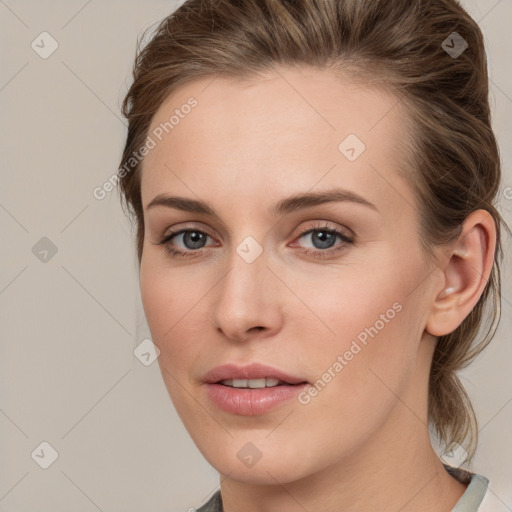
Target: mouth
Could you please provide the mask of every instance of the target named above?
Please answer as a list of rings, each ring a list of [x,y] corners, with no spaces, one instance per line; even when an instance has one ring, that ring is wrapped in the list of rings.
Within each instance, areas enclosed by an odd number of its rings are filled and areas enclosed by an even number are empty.
[[[204,382],[211,384],[215,384],[221,382],[238,387],[241,381],[244,387],[251,387],[251,383],[256,387],[263,387],[263,381],[270,386],[275,386],[280,383],[285,384],[297,384],[306,382],[306,379],[293,375],[291,375],[280,369],[258,363],[252,363],[244,366],[228,363],[214,368],[207,373],[203,378]]]
[[[270,366],[257,363],[241,366],[229,363],[214,368],[203,377],[203,381],[208,384],[219,384],[232,387],[253,389],[286,385],[294,385],[307,383],[306,379],[297,376],[291,375],[282,370]]]
[[[305,381],[299,383],[293,384],[275,378],[265,377],[267,378],[251,379],[227,379],[219,381],[216,383],[226,386],[235,388],[246,389],[253,389],[270,388],[280,386],[290,386],[297,385],[305,383]]]
[[[281,370],[256,363],[245,366],[237,366],[233,364],[229,364],[217,367],[206,374],[203,379],[206,385],[207,395],[213,404],[224,411],[233,415],[246,416],[262,415],[271,411],[283,404],[291,401],[310,384],[305,379],[291,375]]]

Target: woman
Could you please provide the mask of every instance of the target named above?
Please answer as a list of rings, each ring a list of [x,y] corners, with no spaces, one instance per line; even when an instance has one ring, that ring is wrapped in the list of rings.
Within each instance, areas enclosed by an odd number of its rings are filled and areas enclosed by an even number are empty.
[[[456,373],[490,341],[499,318],[501,218],[494,204],[500,181],[500,157],[490,122],[486,60],[482,35],[477,25],[455,0],[214,0],[189,0],[163,21],[136,59],[133,83],[122,106],[130,126],[119,173],[121,197],[136,221],[142,300],[167,390],[188,432],[206,459],[221,475],[220,489],[200,511],[471,511],[496,510],[484,476],[444,464],[431,444],[432,433],[447,451],[460,444],[472,459],[477,441],[476,417]],[[486,304],[494,321],[485,337],[476,339]]]

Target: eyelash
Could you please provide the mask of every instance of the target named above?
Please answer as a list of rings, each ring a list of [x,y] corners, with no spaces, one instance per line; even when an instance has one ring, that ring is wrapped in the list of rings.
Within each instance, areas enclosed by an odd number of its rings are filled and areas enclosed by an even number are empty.
[[[333,249],[320,250],[320,249],[307,249],[303,252],[307,255],[314,255],[315,257],[322,258],[332,257],[336,253],[346,248],[346,245],[354,244],[354,239],[348,236],[344,233],[336,229],[323,225],[315,225],[302,229],[297,238],[301,238],[306,235],[317,231],[321,231],[339,237],[343,243]],[[188,228],[169,233],[156,245],[162,245],[170,256],[181,258],[194,257],[200,254],[201,249],[196,250],[180,251],[172,248],[169,243],[173,238],[181,234],[191,232],[200,233],[209,237],[208,233],[201,230]]]

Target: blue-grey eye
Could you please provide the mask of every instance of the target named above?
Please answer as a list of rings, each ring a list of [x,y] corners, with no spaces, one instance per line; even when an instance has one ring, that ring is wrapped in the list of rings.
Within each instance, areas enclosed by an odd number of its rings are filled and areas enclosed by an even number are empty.
[[[198,249],[203,247],[206,242],[208,235],[202,232],[198,231],[193,231],[189,230],[175,235],[176,237],[183,235],[183,243],[186,249]]]
[[[320,229],[316,228],[318,229],[313,229],[303,234],[300,238],[309,237],[313,245],[313,246],[308,248],[321,249],[328,249],[334,246],[338,237],[343,241],[347,241],[345,236],[341,233],[335,230],[327,229]]]

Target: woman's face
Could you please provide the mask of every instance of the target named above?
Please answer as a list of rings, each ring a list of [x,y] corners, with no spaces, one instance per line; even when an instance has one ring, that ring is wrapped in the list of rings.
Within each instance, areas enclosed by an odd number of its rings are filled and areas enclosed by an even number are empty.
[[[276,484],[293,481],[350,461],[380,445],[396,449],[411,432],[425,429],[426,388],[433,338],[424,332],[431,304],[442,285],[438,272],[429,272],[418,238],[418,211],[412,190],[396,171],[406,161],[402,141],[407,132],[404,114],[395,97],[339,79],[329,72],[302,68],[280,68],[277,72],[243,83],[219,77],[192,82],[167,99],[153,118],[141,182],[145,232],[140,278],[143,305],[154,342],[160,351],[159,363],[168,392],[187,430],[204,456],[219,472],[241,481]],[[291,376],[296,383],[272,387],[277,381],[260,379],[274,376],[291,382],[278,372]],[[226,363],[238,367],[239,373],[211,373]],[[245,366],[256,363],[273,368],[259,372]],[[219,383],[231,377],[257,380]],[[154,201],[155,197],[183,198]]]

